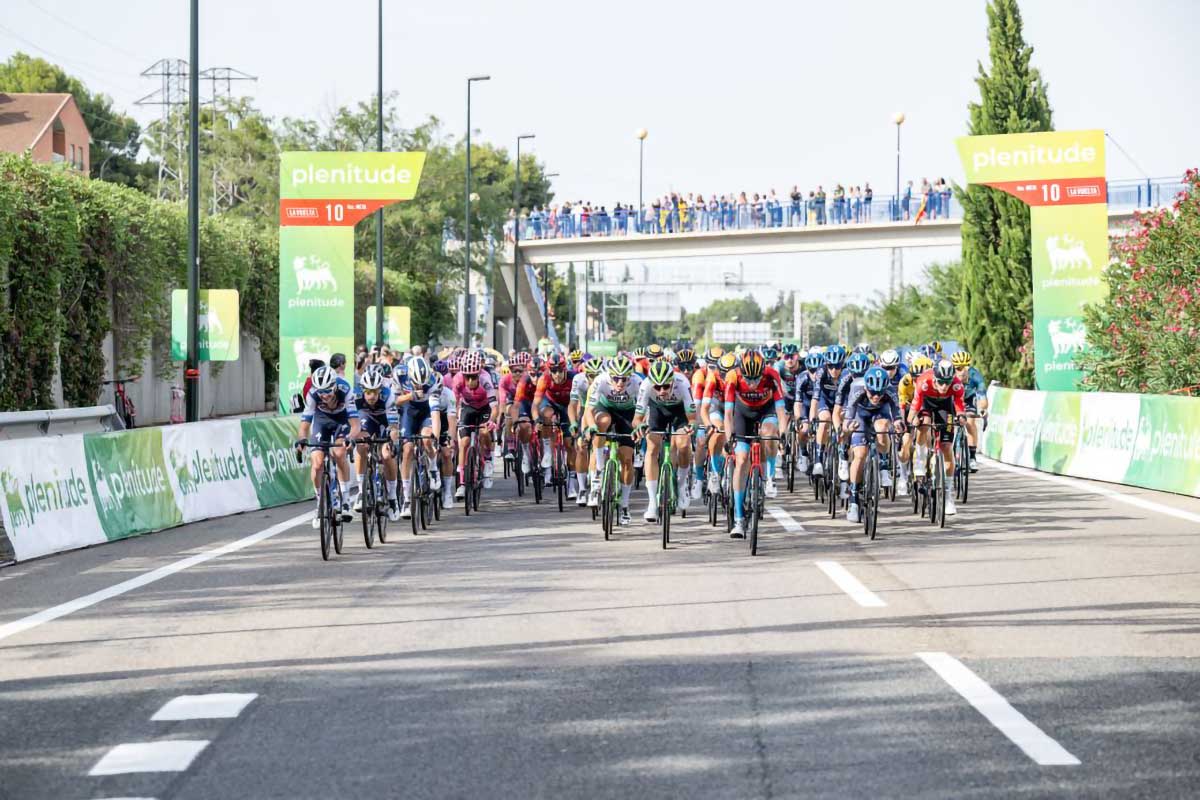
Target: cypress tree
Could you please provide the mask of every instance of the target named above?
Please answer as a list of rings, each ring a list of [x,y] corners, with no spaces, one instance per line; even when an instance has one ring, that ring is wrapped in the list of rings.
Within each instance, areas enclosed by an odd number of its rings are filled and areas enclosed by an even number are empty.
[[[956,193],[964,211],[962,230],[962,259],[964,268],[960,312],[965,340],[983,374],[1014,387],[1032,387],[1033,375],[1028,364],[1022,365],[1020,348],[1033,345],[1023,337],[1032,317],[1032,290],[1029,207],[1016,198],[989,187],[973,185],[964,190],[956,186]],[[990,0],[987,8],[990,72],[980,62],[976,82],[980,91],[980,101],[969,105],[969,135],[982,135],[1052,131],[1052,112],[1040,73],[1030,65],[1033,49],[1023,39],[1021,14],[1016,0]]]

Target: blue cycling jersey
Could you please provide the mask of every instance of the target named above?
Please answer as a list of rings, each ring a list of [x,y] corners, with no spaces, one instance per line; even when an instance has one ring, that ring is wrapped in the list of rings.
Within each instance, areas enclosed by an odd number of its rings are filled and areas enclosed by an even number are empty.
[[[339,377],[331,393],[324,398],[319,397],[315,389],[310,389],[305,401],[305,406],[301,416],[302,422],[312,422],[317,416],[342,420],[356,414],[356,401],[355,394],[350,384],[343,378]]]
[[[986,385],[983,377],[980,371],[973,366],[968,368],[968,373],[966,379],[962,381],[964,389],[964,399],[969,399],[979,396],[986,396]]]

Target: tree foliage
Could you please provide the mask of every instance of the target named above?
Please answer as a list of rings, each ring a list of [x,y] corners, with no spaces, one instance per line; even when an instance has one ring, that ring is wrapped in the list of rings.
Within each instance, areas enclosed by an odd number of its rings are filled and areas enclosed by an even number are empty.
[[[923,280],[917,285],[905,285],[895,297],[890,299],[881,294],[870,304],[863,328],[865,338],[879,350],[945,339],[962,341],[959,304],[962,289],[963,265],[960,260],[943,264],[931,264],[926,270]]]
[[[1184,391],[1200,397],[1200,174],[1190,169],[1185,177],[1186,187],[1171,208],[1138,213],[1132,231],[1112,241],[1113,260],[1106,272],[1109,293],[1104,300],[1085,308],[1088,347],[1076,359],[1085,374],[1083,388],[1105,391],[1166,393]]]
[[[1010,386],[1030,387],[1034,376],[1019,355],[1026,323],[1032,318],[1032,282],[1029,208],[1021,200],[989,187],[972,185],[965,190],[956,186],[956,194],[963,207],[962,240],[963,278],[960,311],[963,338],[981,370]],[[980,93],[980,102],[970,104],[969,134],[976,135],[1040,132],[1052,130],[1052,112],[1040,72],[1031,65],[1033,48],[1025,43],[1017,0],[990,0],[987,8],[990,72],[980,63],[976,80]]]

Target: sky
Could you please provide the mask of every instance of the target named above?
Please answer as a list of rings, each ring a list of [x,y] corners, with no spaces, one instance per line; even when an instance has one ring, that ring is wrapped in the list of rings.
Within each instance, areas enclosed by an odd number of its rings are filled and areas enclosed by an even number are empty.
[[[673,190],[708,194],[871,182],[878,196],[893,193],[896,176],[896,110],[903,113],[901,178],[962,180],[953,138],[965,133],[968,103],[977,98],[976,63],[987,58],[985,0],[859,0],[853,3],[764,0],[748,5],[700,0],[685,3],[612,0],[603,4],[481,0],[429,3],[384,0],[384,91],[397,91],[401,121],[411,125],[435,114],[452,133],[465,129],[466,76],[488,73],[492,80],[473,89],[472,124],[483,139],[511,147],[519,133],[537,134],[530,147],[552,173],[558,198],[603,203],[638,202],[638,128],[646,128],[644,185],[647,198]],[[1200,3],[1190,0],[1024,1],[1025,39],[1035,47],[1033,61],[1047,81],[1057,129],[1104,128],[1132,158],[1108,148],[1109,179],[1174,176],[1199,163],[1200,51],[1187,31],[1200,31]],[[367,98],[376,90],[376,0],[201,0],[201,67],[234,67],[259,78],[245,89],[268,115],[322,117],[338,106]],[[160,59],[188,56],[187,0],[0,0],[0,60],[19,50],[55,61],[145,123],[158,111],[132,105],[159,85],[139,73]],[[814,299],[872,295],[887,285],[887,251],[741,258],[761,300],[779,289],[798,289]],[[905,277],[916,278],[924,262],[956,257],[953,250],[907,252]],[[684,304],[692,307],[722,293],[699,285],[685,293]],[[737,265],[735,260],[690,265],[717,276]]]

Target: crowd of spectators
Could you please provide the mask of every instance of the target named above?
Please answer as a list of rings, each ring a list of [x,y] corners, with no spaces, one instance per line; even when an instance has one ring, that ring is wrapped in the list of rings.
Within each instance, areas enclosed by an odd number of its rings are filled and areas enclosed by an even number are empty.
[[[943,218],[950,215],[951,191],[946,181],[940,178],[932,183],[923,178],[918,191],[909,180],[898,198],[886,197],[882,207],[876,207],[874,193],[869,183],[847,187],[839,183],[829,192],[821,185],[805,193],[796,186],[785,197],[772,190],[762,193],[734,193],[715,195],[669,193],[645,202],[640,215],[636,204],[618,202],[611,207],[580,201],[523,209],[519,220],[521,238],[532,239],[625,235],[633,232],[649,234],[823,225],[834,225]],[[506,239],[513,240],[517,216],[511,209],[505,227]]]

